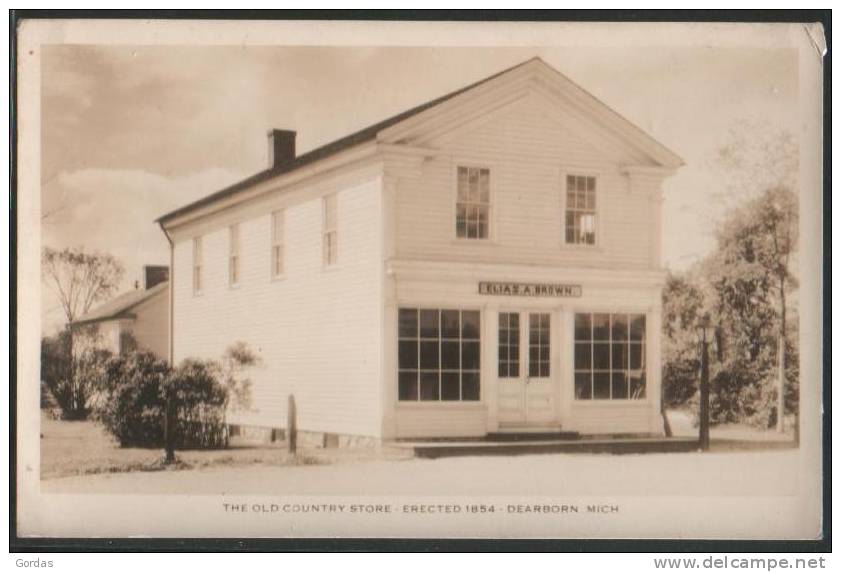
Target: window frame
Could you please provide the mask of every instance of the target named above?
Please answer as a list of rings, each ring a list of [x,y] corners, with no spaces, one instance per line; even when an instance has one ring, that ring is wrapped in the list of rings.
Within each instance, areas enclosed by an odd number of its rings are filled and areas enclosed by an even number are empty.
[[[497,201],[496,192],[495,174],[499,171],[495,164],[465,157],[457,157],[453,159],[451,174],[451,217],[449,221],[453,241],[459,244],[473,244],[484,245],[496,243],[497,233],[498,209],[496,205]],[[458,176],[459,168],[478,169],[488,169],[488,230],[486,238],[458,237],[458,207],[459,203],[458,190]]]
[[[396,308],[395,319],[396,332],[394,346],[394,403],[397,408],[405,409],[420,408],[476,409],[485,407],[486,380],[484,380],[486,351],[483,347],[483,339],[485,335],[485,316],[481,307],[453,305],[443,302],[439,304],[398,304]],[[461,328],[461,316],[462,312],[476,312],[479,316],[479,326],[477,343],[479,348],[479,361],[477,369],[463,370],[461,360],[459,364],[460,398],[456,400],[442,400],[441,381],[441,374],[444,370],[441,363],[442,355],[441,346],[444,341],[458,341],[460,353],[463,342],[474,342],[469,338],[463,338]],[[420,342],[427,339],[420,336],[420,313],[425,310],[439,312],[438,352],[439,356],[439,391],[437,400],[421,400],[420,374],[421,370]],[[406,400],[400,399],[399,382],[400,384],[400,371],[418,371],[417,400]],[[443,338],[440,328],[440,315],[441,311],[459,311],[460,329],[459,338]],[[409,368],[405,370],[400,368],[400,342],[413,339],[418,342],[418,362],[416,370]],[[399,324],[401,310],[413,310],[417,312],[418,320],[418,338],[401,338]],[[476,372],[478,376],[479,390],[478,400],[463,400],[463,388],[461,384],[461,375],[463,371]],[[446,369],[451,372],[455,370]]]
[[[274,280],[282,279],[285,276],[286,268],[285,246],[286,216],[285,208],[273,210],[270,214],[270,277]],[[278,234],[278,220],[279,221],[280,232]]]
[[[203,277],[203,235],[192,237],[192,292],[194,296],[202,295],[204,287]]]
[[[321,201],[322,205],[322,268],[331,268],[337,266],[338,262],[338,219],[339,215],[338,202],[338,193],[331,193],[323,196]],[[334,227],[328,227],[328,206],[331,201],[333,202],[334,212]],[[328,242],[332,235],[333,239],[330,249],[328,249]]]
[[[570,377],[570,393],[571,401],[574,406],[591,407],[612,407],[617,406],[646,407],[651,404],[651,370],[649,350],[652,343],[650,336],[651,332],[651,315],[649,309],[632,308],[601,308],[589,309],[573,308],[570,313],[572,322],[570,332],[571,353],[569,369]],[[627,342],[629,349],[631,343],[640,343],[642,347],[641,360],[645,367],[634,370],[630,367],[630,354],[628,366],[624,371],[628,374],[632,371],[644,371],[644,383],[645,395],[640,398],[631,398],[630,377],[628,381],[628,398],[598,398],[594,396],[595,386],[593,375],[597,370],[593,366],[594,357],[593,353],[593,325],[592,318],[594,314],[623,315],[629,316],[629,337]],[[575,357],[577,342],[575,332],[575,319],[577,314],[585,314],[590,316],[591,324],[590,350],[591,398],[578,398],[576,394],[575,376],[580,370],[576,369],[575,362]],[[645,331],[641,342],[633,342],[630,338],[630,326],[632,316],[643,316],[645,323]],[[611,331],[609,340],[605,340],[609,348],[608,352],[610,361],[609,375],[613,374],[612,361],[613,349],[612,326],[608,325]],[[612,396],[613,388],[611,379],[609,392]],[[607,370],[599,369],[599,373]]]
[[[563,248],[594,250],[601,248],[603,228],[602,221],[602,207],[601,194],[603,177],[600,171],[583,167],[567,166],[561,168],[559,176],[559,190],[561,206],[560,221],[560,241]],[[594,242],[590,244],[582,242],[567,242],[566,235],[566,217],[568,208],[567,199],[567,180],[568,176],[595,178],[594,200],[595,232]]]
[[[242,276],[241,275],[242,270],[241,261],[241,226],[239,222],[234,222],[228,226],[228,242],[229,246],[228,265],[228,283],[230,288],[235,288],[240,285]]]

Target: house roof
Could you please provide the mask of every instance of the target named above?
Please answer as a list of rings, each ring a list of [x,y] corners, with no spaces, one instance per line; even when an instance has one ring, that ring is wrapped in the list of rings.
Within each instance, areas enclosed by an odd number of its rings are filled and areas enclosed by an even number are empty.
[[[77,325],[127,317],[126,312],[157,295],[166,291],[169,283],[165,281],[145,290],[135,290],[121,295],[90,311],[74,322]]]
[[[192,212],[217,201],[234,195],[257,184],[290,172],[356,146],[376,139],[379,133],[408,119],[519,68],[538,62],[563,77],[559,72],[547,64],[539,57],[535,57],[503,70],[476,82],[417,106],[303,154],[289,161],[259,172],[243,180],[181,207],[159,217],[156,222],[163,225],[179,216]],[[640,135],[672,155],[682,164],[682,160],[638,127],[602,103],[598,102],[616,117],[635,130]],[[593,100],[598,101],[593,95],[588,94]]]

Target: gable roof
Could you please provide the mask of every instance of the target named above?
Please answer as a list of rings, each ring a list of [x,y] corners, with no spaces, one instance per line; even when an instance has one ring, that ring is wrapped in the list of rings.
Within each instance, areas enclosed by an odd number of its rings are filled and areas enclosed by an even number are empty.
[[[161,293],[166,292],[168,286],[168,282],[164,281],[146,290],[135,290],[121,295],[90,311],[74,322],[74,325],[86,324],[131,316],[125,315],[128,311],[146,301]]]
[[[534,57],[530,59],[454,91],[393,116],[303,154],[289,161],[269,168],[202,198],[174,210],[159,217],[156,222],[163,225],[179,216],[192,212],[217,201],[234,195],[257,184],[290,172],[361,144],[375,140],[382,131],[395,126],[428,110],[504,75],[536,62],[555,73],[606,110],[628,128],[646,140],[651,145],[658,147],[673,158],[673,164],[682,164],[682,159],[654,139],[640,128],[626,119],[583,89],[538,57]]]

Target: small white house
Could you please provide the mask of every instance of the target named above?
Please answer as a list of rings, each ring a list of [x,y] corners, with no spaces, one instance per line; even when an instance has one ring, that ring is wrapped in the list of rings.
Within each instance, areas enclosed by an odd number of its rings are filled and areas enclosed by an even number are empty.
[[[145,266],[143,288],[138,284],[135,290],[122,294],[89,312],[74,322],[74,327],[97,325],[100,346],[116,354],[121,354],[135,347],[151,351],[161,358],[167,359],[169,346],[168,289],[168,279],[169,269],[165,266]]]
[[[233,341],[245,341],[261,354],[263,365],[251,372],[253,410],[237,413],[237,424],[283,428],[288,395],[295,394],[301,430],[383,440],[442,437],[478,437],[505,431],[575,431],[584,434],[663,434],[660,406],[661,245],[661,182],[683,164],[679,157],[541,60],[536,58],[300,156],[295,156],[294,131],[271,131],[269,169],[164,216],[158,221],[172,244],[172,353],[175,363],[189,356],[218,358]]]

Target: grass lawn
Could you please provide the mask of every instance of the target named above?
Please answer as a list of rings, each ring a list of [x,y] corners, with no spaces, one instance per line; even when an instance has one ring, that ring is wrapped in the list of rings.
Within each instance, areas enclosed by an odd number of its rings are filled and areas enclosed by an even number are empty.
[[[170,466],[163,465],[163,450],[129,447],[123,448],[100,426],[90,421],[60,421],[41,416],[41,479],[49,479],[62,477],[121,472],[175,470],[224,466],[264,465],[270,466],[328,464],[339,462],[393,458],[406,458],[406,452],[360,448],[325,449],[317,448],[299,448],[297,457],[288,455],[283,442],[271,444],[238,443],[234,440],[229,448],[217,450],[189,450],[176,452],[177,464]]]

